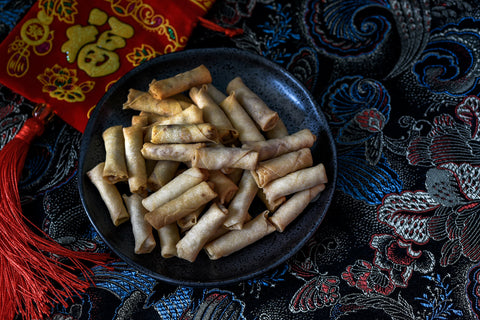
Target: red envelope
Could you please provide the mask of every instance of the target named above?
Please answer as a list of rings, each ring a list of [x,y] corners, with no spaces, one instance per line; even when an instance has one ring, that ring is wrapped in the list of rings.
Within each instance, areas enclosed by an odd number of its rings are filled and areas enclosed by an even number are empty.
[[[213,4],[215,0],[83,0],[39,0],[0,45],[0,82],[33,102],[47,104],[65,121],[80,131],[84,131],[89,115],[96,104],[112,84],[134,67],[157,56],[181,50],[185,47],[193,29]]]

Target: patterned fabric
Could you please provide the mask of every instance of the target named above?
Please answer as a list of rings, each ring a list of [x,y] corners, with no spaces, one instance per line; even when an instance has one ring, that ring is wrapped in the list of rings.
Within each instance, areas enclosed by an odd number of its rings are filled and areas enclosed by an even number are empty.
[[[24,17],[0,45],[0,54],[3,58],[0,62],[0,83],[38,103],[46,103],[64,120],[78,130],[83,132],[92,109],[112,84],[127,72],[141,63],[157,56],[181,50],[184,48],[193,29],[198,24],[198,17],[204,16],[215,0],[185,0],[169,1],[162,3],[139,0],[126,2],[109,0],[79,3],[75,0],[40,0],[35,3]],[[8,11],[3,15],[8,18]]]
[[[220,25],[242,28],[244,33],[233,38],[201,28],[195,29],[185,49],[220,46],[235,47],[262,55],[286,68],[311,91],[328,119],[338,150],[338,185],[331,208],[315,236],[287,263],[259,277],[223,288],[176,287],[155,280],[120,262],[112,264],[113,271],[94,267],[96,285],[69,303],[69,308],[59,307],[52,311],[51,319],[285,319],[480,319],[480,99],[480,5],[475,0],[279,0],[218,0],[206,17]],[[25,213],[61,244],[78,250],[101,251],[108,250],[90,225],[82,208],[76,187],[76,175],[80,133],[57,118],[30,151],[21,186]],[[0,92],[0,147],[14,135],[31,110],[32,103],[2,86]],[[9,31],[32,1],[0,1],[1,30]]]

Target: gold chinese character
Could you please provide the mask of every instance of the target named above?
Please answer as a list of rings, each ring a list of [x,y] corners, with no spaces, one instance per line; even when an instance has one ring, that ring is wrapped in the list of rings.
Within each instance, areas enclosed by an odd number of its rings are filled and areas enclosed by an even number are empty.
[[[68,40],[62,46],[62,52],[67,53],[67,61],[71,63],[77,61],[78,67],[92,77],[98,77],[105,76],[114,72],[120,68],[120,59],[115,50],[126,46],[126,39],[131,38],[134,34],[134,29],[129,25],[120,21],[115,17],[108,17],[105,12],[98,9],[93,9],[90,13],[88,21],[91,24],[87,26],[76,25],[68,28],[67,33]],[[97,26],[103,25],[108,22],[110,29],[103,32],[96,38],[98,31]]]

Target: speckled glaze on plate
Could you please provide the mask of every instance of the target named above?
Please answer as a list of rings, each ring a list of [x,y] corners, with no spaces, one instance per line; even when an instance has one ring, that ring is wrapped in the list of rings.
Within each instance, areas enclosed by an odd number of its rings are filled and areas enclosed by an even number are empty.
[[[196,286],[218,286],[230,284],[257,276],[283,263],[299,250],[314,233],[323,220],[332,198],[336,179],[336,155],[334,142],[326,121],[311,95],[303,86],[284,69],[260,56],[236,49],[222,48],[211,48],[182,51],[158,57],[141,65],[128,73],[112,86],[98,104],[91,116],[82,139],[79,162],[79,175],[78,184],[81,200],[91,222],[106,244],[122,259],[137,269],[158,279],[175,285]],[[134,241],[130,223],[125,223],[116,228],[112,223],[107,210],[98,192],[85,173],[105,158],[105,152],[101,134],[107,128],[114,125],[129,126],[131,117],[135,112],[121,109],[130,88],[146,91],[151,80],[169,77],[196,67],[202,63],[211,71],[214,86],[223,91],[230,80],[238,76],[272,108],[278,112],[291,133],[307,127],[318,137],[313,149],[314,163],[324,163],[330,180],[327,187],[316,201],[310,204],[306,209],[283,233],[275,232],[255,243],[229,256],[213,261],[209,260],[205,253],[201,252],[194,263],[176,258],[165,259],[161,257],[159,245],[152,253],[144,255],[134,255]],[[262,209],[257,205],[251,208],[250,213],[255,216]]]

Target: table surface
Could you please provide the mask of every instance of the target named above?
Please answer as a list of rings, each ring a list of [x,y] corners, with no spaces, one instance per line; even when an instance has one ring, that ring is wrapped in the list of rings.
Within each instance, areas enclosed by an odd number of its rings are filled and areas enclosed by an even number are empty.
[[[261,55],[285,68],[310,90],[327,118],[336,141],[338,156],[338,180],[332,204],[315,236],[288,262],[259,277],[221,288],[176,287],[153,279],[120,262],[112,263],[113,270],[93,268],[95,285],[69,303],[68,309],[60,305],[52,311],[51,319],[392,319],[477,319],[480,314],[480,187],[479,81],[480,75],[480,6],[473,0],[363,0],[318,0],[278,1],[264,0],[218,0],[206,17],[222,26],[242,28],[245,33],[233,37],[201,27],[195,29],[186,48],[233,47]],[[20,186],[24,214],[60,243],[76,250],[109,251],[90,224],[81,204],[77,188],[78,153],[82,134],[56,118],[31,147]],[[30,113],[34,104],[0,85],[0,147],[5,144]],[[4,39],[34,1],[0,1],[0,40]]]

